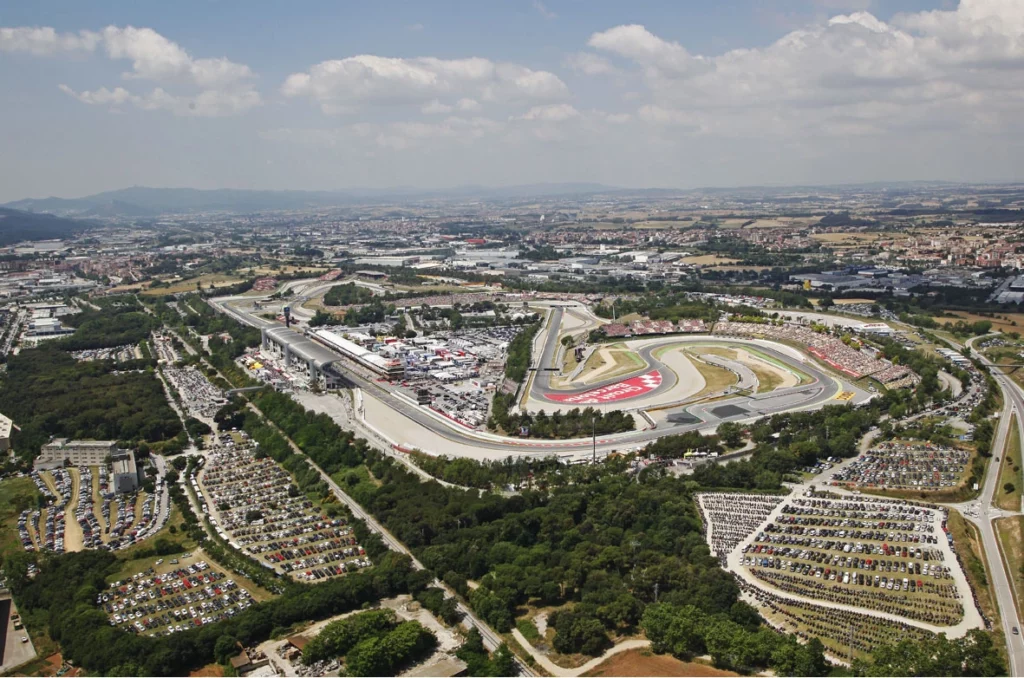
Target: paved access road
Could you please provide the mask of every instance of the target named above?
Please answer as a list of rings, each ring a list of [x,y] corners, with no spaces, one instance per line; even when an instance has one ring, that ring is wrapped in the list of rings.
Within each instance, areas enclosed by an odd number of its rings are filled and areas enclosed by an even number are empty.
[[[708,404],[685,406],[677,423],[640,431],[602,436],[596,442],[596,452],[602,456],[611,452],[638,449],[661,437],[697,430],[712,431],[723,421],[752,421],[764,416],[785,411],[815,409],[828,403],[841,389],[840,383],[810,362],[797,361],[786,348],[762,340],[722,339],[703,335],[663,337],[663,341],[655,338],[641,350],[642,358],[662,372],[663,383],[652,395],[664,394],[675,385],[675,375],[652,355],[661,346],[689,341],[755,344],[760,351],[811,376],[814,383],[759,395],[737,395]],[[503,437],[462,427],[398,394],[390,387],[377,381],[372,375],[353,369],[345,369],[345,376],[368,397],[381,401],[391,413],[386,425],[395,444],[406,444],[433,453],[478,456],[481,449],[513,455],[549,455],[554,453],[567,458],[582,459],[594,454],[594,441],[590,438],[554,441],[523,440]],[[281,327],[279,323],[260,318],[257,310],[250,306],[258,297],[243,296],[211,299],[213,307],[248,325],[261,329]],[[576,303],[542,302],[550,307],[551,316],[538,340],[544,344],[536,366],[549,366],[553,362],[559,346],[558,339],[563,307],[573,307]],[[546,378],[549,373],[538,370],[532,383],[534,389],[550,388]],[[438,443],[428,448],[419,442],[422,437],[427,437]],[[392,420],[397,412],[401,417],[401,426]],[[593,384],[579,390],[583,392],[599,386]],[[645,396],[644,403],[649,407],[652,399]],[[428,432],[430,436],[419,436],[418,431]],[[349,367],[343,360],[337,365]]]
[[[1008,651],[1011,676],[1024,676],[1024,636],[1012,633],[1014,628],[1021,629],[1021,624],[1015,602],[1009,573],[1020,567],[1020,562],[1010,563],[1001,557],[993,523],[994,519],[1010,514],[996,508],[993,503],[998,489],[999,464],[992,459],[989,464],[981,495],[976,505],[977,520],[989,566],[992,586],[996,596]],[[979,352],[972,350],[973,355],[983,364],[990,368],[990,372],[1003,392],[1004,405],[992,446],[994,457],[1004,457],[1009,439],[1009,428],[1012,415],[1016,413],[1018,433],[1024,441],[1024,393],[1012,378],[1004,374]],[[971,347],[974,341],[984,337],[976,337],[967,341],[967,346]],[[1019,559],[1023,554],[1007,554]]]

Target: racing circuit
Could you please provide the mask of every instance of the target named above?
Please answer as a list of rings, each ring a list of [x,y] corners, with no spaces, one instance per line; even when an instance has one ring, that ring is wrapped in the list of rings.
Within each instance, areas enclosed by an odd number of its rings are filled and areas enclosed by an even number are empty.
[[[748,422],[780,412],[817,409],[828,404],[861,403],[872,396],[794,348],[767,340],[699,335],[677,335],[633,339],[627,345],[644,364],[629,372],[590,383],[554,384],[552,377],[560,372],[561,338],[568,334],[583,334],[603,323],[582,303],[561,301],[533,301],[530,306],[546,313],[546,320],[534,343],[534,364],[520,392],[520,403],[530,411],[593,407],[599,410],[624,410],[635,415],[639,431],[567,440],[520,439],[471,429],[415,402],[391,384],[383,383],[319,340],[259,315],[272,307],[268,296],[249,296],[210,299],[213,308],[264,332],[264,340],[308,365],[311,373],[329,371],[356,388],[357,412],[366,429],[395,447],[451,456],[498,459],[513,455],[558,456],[567,460],[580,460],[615,452],[635,450],[661,437],[697,430],[711,434],[722,421]],[[748,350],[802,377],[799,383],[757,394],[756,388],[744,388],[744,379],[717,392],[696,396],[704,382],[682,351],[698,346]],[[290,303],[324,292],[328,286],[314,280],[287,283],[297,296]],[[337,396],[319,396],[317,408],[329,412]]]

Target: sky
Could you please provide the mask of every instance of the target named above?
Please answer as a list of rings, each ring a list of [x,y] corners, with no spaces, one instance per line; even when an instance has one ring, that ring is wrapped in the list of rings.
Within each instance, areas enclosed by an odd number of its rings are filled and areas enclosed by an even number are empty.
[[[130,186],[326,190],[586,182],[633,188],[818,184],[911,180],[1022,181],[1024,173],[1024,0],[1007,0],[338,0],[176,0],[172,2],[34,0],[0,6],[0,201],[49,196],[73,197]]]

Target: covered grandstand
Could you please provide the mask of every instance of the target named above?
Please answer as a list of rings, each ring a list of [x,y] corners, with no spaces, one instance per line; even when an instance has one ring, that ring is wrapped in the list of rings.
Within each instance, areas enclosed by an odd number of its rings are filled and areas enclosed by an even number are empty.
[[[400,361],[382,356],[334,332],[327,330],[317,330],[311,334],[318,341],[336,351],[342,355],[377,374],[389,379],[401,379],[405,373],[405,369]]]

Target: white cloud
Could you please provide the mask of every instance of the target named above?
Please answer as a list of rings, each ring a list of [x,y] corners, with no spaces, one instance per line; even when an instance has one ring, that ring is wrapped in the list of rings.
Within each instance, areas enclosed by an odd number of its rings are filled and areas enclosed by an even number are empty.
[[[137,96],[132,94],[120,86],[112,90],[102,87],[91,92],[85,91],[81,92],[77,92],[65,84],[61,84],[57,87],[62,91],[85,103],[95,105],[118,105],[126,103],[134,103],[138,100]]]
[[[93,52],[102,37],[97,33],[83,30],[76,33],[57,33],[53,27],[0,27],[0,52],[25,52],[37,56],[46,56],[59,53],[86,52]]]
[[[177,115],[198,116],[218,116],[239,114],[261,104],[261,99],[253,84],[254,75],[248,66],[222,58],[194,58],[179,45],[150,28],[108,26],[99,32],[58,33],[51,27],[31,27],[0,28],[0,51],[21,51],[41,56],[65,52],[92,52],[101,46],[110,60],[131,60],[132,70],[123,74],[125,80],[148,80],[162,85],[145,94],[133,93],[120,86],[79,92],[62,83],[59,88],[86,104],[118,106],[129,103],[143,110],[167,110]],[[171,92],[163,87],[179,87],[199,89],[198,93]]]
[[[408,58],[393,58],[370,55],[360,55],[338,60],[325,61],[313,66],[306,72],[291,74],[284,82],[281,91],[286,97],[308,97],[317,102],[326,113],[349,112],[363,105],[412,105],[437,107],[464,99],[489,102],[537,102],[563,99],[569,92],[560,78],[549,72],[532,70],[516,64],[495,62],[479,57],[449,60],[430,57]]]
[[[254,77],[248,66],[236,63],[224,58],[211,58],[195,59],[177,44],[149,28],[121,27],[109,26],[103,30],[103,43],[109,58],[132,60],[133,71],[125,77],[164,82],[184,82],[204,88],[215,88],[236,85]]]
[[[577,72],[587,75],[604,75],[617,73],[618,69],[607,59],[601,56],[588,52],[579,52],[569,55],[565,60],[565,66]]]
[[[551,20],[558,18],[558,14],[552,11],[540,0],[533,0],[533,7],[540,15],[546,19]]]
[[[421,107],[421,112],[428,115],[441,114],[446,114],[451,112],[454,110],[454,106],[442,103],[438,99],[434,99]]]
[[[887,23],[864,11],[841,16],[790,33],[764,48],[734,50],[712,57],[691,54],[682,45],[662,39],[641,26],[620,26],[592,35],[589,46],[635,64],[649,89],[648,101],[637,110],[638,119],[650,123],[691,127],[696,133],[735,136],[772,134],[785,135],[910,132],[942,126],[984,128],[980,121],[1007,120],[1022,113],[1024,82],[1024,4],[1016,0],[963,0],[956,10],[899,15]]]
[[[654,69],[666,75],[685,76],[703,69],[705,60],[701,57],[694,57],[678,43],[665,41],[651,33],[643,25],[620,25],[603,32],[594,33],[588,41],[590,47],[608,52],[631,60],[643,66]]]
[[[130,104],[139,109],[149,111],[167,111],[179,116],[216,117],[236,115],[260,104],[258,93],[253,90],[225,91],[205,90],[193,96],[175,95],[159,87],[143,95],[132,93],[119,86],[111,90],[105,87],[90,91],[76,91],[64,84],[60,84],[59,89],[83,103],[94,105],[109,106],[116,108],[124,104]]]
[[[550,122],[563,122],[580,116],[579,111],[569,104],[556,104],[554,105],[536,106],[531,108],[523,115],[518,117],[519,120]]]

